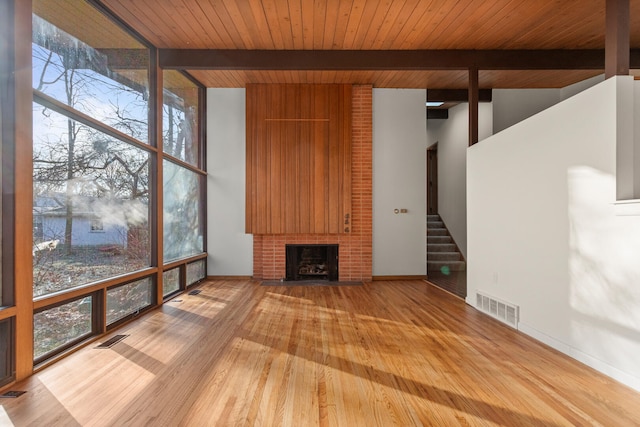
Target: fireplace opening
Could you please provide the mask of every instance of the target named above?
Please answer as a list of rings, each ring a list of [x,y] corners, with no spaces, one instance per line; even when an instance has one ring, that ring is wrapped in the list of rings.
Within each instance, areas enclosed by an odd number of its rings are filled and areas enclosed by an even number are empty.
[[[338,281],[338,245],[323,245],[319,244],[307,245],[299,245],[286,245],[286,281],[314,280]]]

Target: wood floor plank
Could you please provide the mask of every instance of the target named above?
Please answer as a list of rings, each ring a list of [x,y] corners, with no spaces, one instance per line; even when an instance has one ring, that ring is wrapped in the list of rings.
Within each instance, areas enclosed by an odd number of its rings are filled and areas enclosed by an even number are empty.
[[[0,401],[8,418],[17,426],[146,426],[410,426],[414,425],[511,426],[568,426],[575,425],[640,426],[640,394],[475,310],[457,298],[423,281],[372,282],[361,286],[316,287],[312,286],[259,286],[256,282],[219,280],[201,284],[199,295],[183,295],[115,332],[129,337],[105,351],[88,346],[15,386],[28,392],[19,398]]]

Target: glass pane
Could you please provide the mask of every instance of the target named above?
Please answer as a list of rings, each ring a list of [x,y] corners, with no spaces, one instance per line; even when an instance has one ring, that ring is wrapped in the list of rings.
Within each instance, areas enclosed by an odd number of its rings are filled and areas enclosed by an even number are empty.
[[[34,103],[33,142],[33,238],[34,296],[43,295],[133,271],[150,265],[149,244],[149,153],[137,148]]]
[[[13,338],[14,334],[13,317],[2,321],[0,321],[0,385],[8,382],[13,376],[14,362],[12,349],[14,344],[14,340]]]
[[[187,264],[186,269],[186,280],[187,286],[205,278],[205,260],[200,260]]]
[[[146,278],[119,287],[107,290],[107,325],[111,324],[135,312],[152,304],[153,302],[153,288],[151,278]]]
[[[180,289],[180,268],[174,268],[163,273],[163,296],[168,295]]]
[[[202,253],[203,249],[203,240],[200,217],[200,180],[198,175],[165,159],[163,163],[164,203],[163,217],[164,255],[165,262]]]
[[[68,303],[63,305],[34,314],[34,358],[37,359],[65,345],[81,339],[83,337],[92,333],[92,297],[86,297]]]
[[[67,105],[143,142],[148,143],[148,111],[149,85],[148,80],[149,50],[91,6],[81,1],[70,2],[65,0],[34,0],[32,53],[33,59],[33,88]],[[69,17],[82,16],[81,22]]]
[[[177,71],[163,71],[163,148],[165,153],[198,167],[198,93],[198,87],[181,73]]]

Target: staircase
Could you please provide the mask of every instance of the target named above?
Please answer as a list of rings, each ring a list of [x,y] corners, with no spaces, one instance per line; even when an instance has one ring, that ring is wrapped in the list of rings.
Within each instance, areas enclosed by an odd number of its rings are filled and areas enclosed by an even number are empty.
[[[466,267],[466,263],[440,217],[440,215],[427,215],[427,271],[438,271],[445,274],[454,271],[464,271]]]

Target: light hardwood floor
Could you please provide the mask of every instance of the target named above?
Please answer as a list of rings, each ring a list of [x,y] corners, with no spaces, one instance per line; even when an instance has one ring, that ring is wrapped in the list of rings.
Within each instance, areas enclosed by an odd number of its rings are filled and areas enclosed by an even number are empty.
[[[1,399],[5,417],[18,426],[174,426],[276,425],[295,426],[556,426],[640,426],[640,394],[474,310],[459,299],[423,281],[374,282],[360,286],[320,287],[266,287],[250,281],[218,281],[200,285],[200,295],[183,295],[113,333],[130,335],[125,340],[106,350],[88,346],[13,388],[29,391],[17,399]]]

